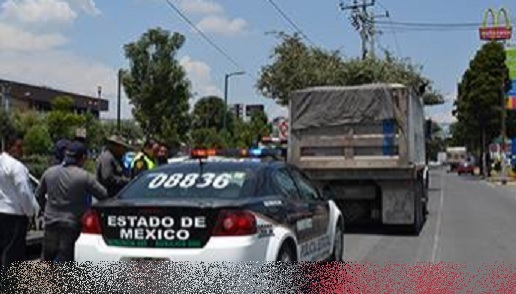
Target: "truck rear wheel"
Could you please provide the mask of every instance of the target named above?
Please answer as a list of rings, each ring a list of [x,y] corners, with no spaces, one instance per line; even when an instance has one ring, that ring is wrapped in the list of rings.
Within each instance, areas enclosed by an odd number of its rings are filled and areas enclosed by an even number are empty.
[[[424,185],[422,180],[418,180],[415,185],[414,202],[414,222],[411,229],[412,234],[416,236],[420,234],[424,222],[425,214],[425,210],[423,201],[424,195]]]

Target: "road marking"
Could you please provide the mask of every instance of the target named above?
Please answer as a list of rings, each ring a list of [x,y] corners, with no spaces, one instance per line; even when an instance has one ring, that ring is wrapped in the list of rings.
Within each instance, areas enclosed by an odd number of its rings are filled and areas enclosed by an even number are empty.
[[[438,253],[439,245],[439,238],[441,227],[442,217],[444,202],[444,178],[442,172],[440,175],[441,181],[440,198],[439,211],[438,209],[437,220],[436,229],[435,231],[433,248],[432,253],[432,262],[436,262]]]

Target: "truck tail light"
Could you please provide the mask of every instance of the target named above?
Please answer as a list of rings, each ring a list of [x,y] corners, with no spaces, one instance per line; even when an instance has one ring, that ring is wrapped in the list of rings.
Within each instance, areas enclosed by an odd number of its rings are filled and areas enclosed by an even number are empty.
[[[98,213],[94,210],[89,209],[84,215],[82,219],[82,233],[89,234],[97,234],[97,235],[101,234],[101,227]]]
[[[244,211],[223,210],[219,214],[216,224],[213,231],[213,236],[244,236],[253,235],[257,233],[256,217],[252,214],[248,212]]]

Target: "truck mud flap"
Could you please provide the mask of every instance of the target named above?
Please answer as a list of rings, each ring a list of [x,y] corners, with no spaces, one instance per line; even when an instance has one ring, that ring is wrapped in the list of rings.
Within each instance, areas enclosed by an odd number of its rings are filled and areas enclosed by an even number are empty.
[[[382,220],[385,225],[409,225],[414,223],[415,201],[414,201],[417,193],[413,181],[398,181],[394,182],[381,182],[382,190],[382,205],[383,209],[382,214]]]

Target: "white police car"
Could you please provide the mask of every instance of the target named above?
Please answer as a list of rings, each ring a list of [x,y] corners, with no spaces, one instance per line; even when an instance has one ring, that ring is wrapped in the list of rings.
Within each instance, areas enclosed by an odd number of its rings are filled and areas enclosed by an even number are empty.
[[[326,199],[301,171],[285,162],[221,158],[214,160],[206,157],[220,152],[210,152],[194,150],[192,159],[179,161],[143,173],[113,199],[98,203],[84,216],[82,233],[76,244],[75,257],[76,262],[90,262],[145,261],[149,260],[207,262],[227,261],[231,262],[250,261],[280,261],[284,262],[330,260],[342,261],[344,254],[344,219],[340,211],[332,200]],[[243,150],[241,155],[266,155],[267,151],[249,152]],[[223,155],[234,154],[223,151]]]

